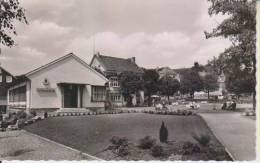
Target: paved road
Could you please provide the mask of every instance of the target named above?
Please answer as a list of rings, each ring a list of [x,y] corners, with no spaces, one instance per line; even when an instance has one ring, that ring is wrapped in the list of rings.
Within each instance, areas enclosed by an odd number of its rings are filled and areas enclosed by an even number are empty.
[[[256,121],[241,115],[241,113],[217,113],[219,114],[213,113],[199,113],[204,119],[215,135],[223,145],[224,145],[234,158],[235,160],[242,161],[248,161],[255,160],[256,158],[256,140]]]

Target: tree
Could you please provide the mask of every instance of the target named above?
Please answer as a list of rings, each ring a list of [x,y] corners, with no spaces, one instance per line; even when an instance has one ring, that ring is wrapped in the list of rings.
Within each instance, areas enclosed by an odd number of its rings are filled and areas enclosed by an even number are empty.
[[[182,94],[184,94],[189,93],[191,98],[192,98],[193,100],[195,91],[199,91],[203,90],[203,81],[198,72],[193,69],[189,69],[183,73],[182,76],[180,87],[180,90]]]
[[[127,104],[127,106],[132,106],[132,98],[131,94],[133,94],[140,90],[143,90],[143,82],[142,77],[138,74],[131,72],[124,72],[119,75],[119,80],[121,91],[123,96],[126,100]]]
[[[210,16],[221,14],[225,15],[228,17],[225,19],[210,32],[205,32],[206,38],[218,37],[222,37],[227,38],[231,41],[232,45],[227,49],[223,52],[217,60],[222,65],[221,67],[228,79],[226,85],[227,83],[227,90],[234,93],[247,93],[249,92],[253,94],[253,107],[255,110],[255,97],[256,93],[255,89],[256,79],[255,75],[256,71],[256,44],[255,46],[256,38],[256,0],[231,0],[227,1],[219,0],[208,0],[211,5],[208,10]],[[242,75],[244,78],[240,79]]]
[[[12,35],[17,35],[16,30],[14,24],[15,20],[23,23],[28,24],[25,14],[25,9],[21,7],[19,1],[17,0],[1,0],[0,3],[0,44],[5,45],[3,46],[11,47],[14,45],[14,41],[12,37]]]
[[[162,77],[159,81],[160,84],[159,89],[162,94],[163,95],[167,96],[169,102],[170,96],[171,96],[175,94],[180,88],[180,84],[179,81],[168,75],[166,75]]]
[[[219,86],[218,83],[218,78],[216,74],[209,73],[205,75],[203,79],[203,83],[204,89],[207,91],[208,97],[209,100],[209,92],[211,91],[215,91],[218,87]]]
[[[159,133],[160,138],[160,142],[165,143],[167,143],[168,139],[168,130],[164,123],[165,122],[162,122]]]
[[[194,64],[192,68],[191,69],[197,72],[202,72],[204,69],[204,67],[197,62],[194,62]]]
[[[145,95],[148,96],[148,106],[151,106],[151,95],[156,93],[157,91],[158,93],[159,87],[158,89],[159,85],[159,75],[156,70],[152,69],[148,69],[144,70],[143,78],[145,91]]]

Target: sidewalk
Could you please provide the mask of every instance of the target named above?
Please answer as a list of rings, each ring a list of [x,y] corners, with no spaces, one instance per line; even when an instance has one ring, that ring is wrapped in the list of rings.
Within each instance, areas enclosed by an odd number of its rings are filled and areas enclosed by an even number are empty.
[[[256,121],[245,117],[240,114],[242,113],[220,113],[216,114],[212,113],[199,113],[207,123],[215,135],[219,140],[227,149],[231,154],[235,160],[240,161],[249,161],[256,160]]]
[[[0,132],[0,160],[93,160],[92,158],[85,155],[78,151],[68,148],[64,146],[48,140],[29,133],[25,131],[21,130],[19,131],[14,131]]]

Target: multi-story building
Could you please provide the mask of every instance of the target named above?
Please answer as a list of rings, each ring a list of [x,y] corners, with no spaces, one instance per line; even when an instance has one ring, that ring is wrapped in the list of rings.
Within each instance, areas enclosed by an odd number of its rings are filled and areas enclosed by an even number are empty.
[[[13,81],[14,79],[13,75],[0,66],[0,113],[5,113],[7,108],[7,90],[10,85]]]
[[[143,70],[139,67],[138,66],[135,61],[135,57],[129,58],[127,59],[108,56],[102,55],[98,53],[93,56],[93,57],[91,61],[90,66],[97,70],[98,71],[106,77],[109,81],[109,96],[110,100],[114,106],[122,106],[126,104],[125,102],[126,102],[122,94],[119,81],[119,76],[121,73],[128,72],[134,73],[141,78],[143,73]],[[145,91],[141,90],[130,96],[134,97],[132,99],[132,103],[135,105],[142,105],[144,101],[144,92]]]

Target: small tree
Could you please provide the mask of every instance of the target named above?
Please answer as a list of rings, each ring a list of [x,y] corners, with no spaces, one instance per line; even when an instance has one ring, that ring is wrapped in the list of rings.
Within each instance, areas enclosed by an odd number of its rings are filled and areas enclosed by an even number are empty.
[[[160,90],[162,94],[167,96],[169,102],[170,95],[171,96],[173,95],[180,89],[180,85],[179,81],[167,75],[166,75],[162,77],[159,82],[160,82],[159,90]]]
[[[127,106],[132,106],[132,98],[131,94],[133,94],[140,90],[143,90],[143,81],[141,75],[131,72],[124,72],[120,74],[119,79],[121,90],[122,94],[126,100],[127,104]]]
[[[160,142],[165,143],[169,142],[168,141],[168,130],[163,121],[160,128],[159,136],[160,134]]]
[[[208,96],[208,100],[209,98],[209,92],[211,91],[215,91],[218,87],[218,80],[217,75],[213,74],[208,74],[203,78],[203,82],[204,88],[207,92]]]
[[[159,74],[155,71],[157,70],[151,69],[147,69],[144,71],[143,78],[145,91],[145,95],[149,96],[148,97],[148,106],[151,106],[151,95],[157,92],[158,91],[159,83]]]
[[[194,98],[194,95],[195,91],[199,91],[203,90],[203,81],[198,72],[197,72],[194,68],[190,69],[183,73],[182,76],[183,76],[181,82],[181,93],[189,93],[192,99]]]

